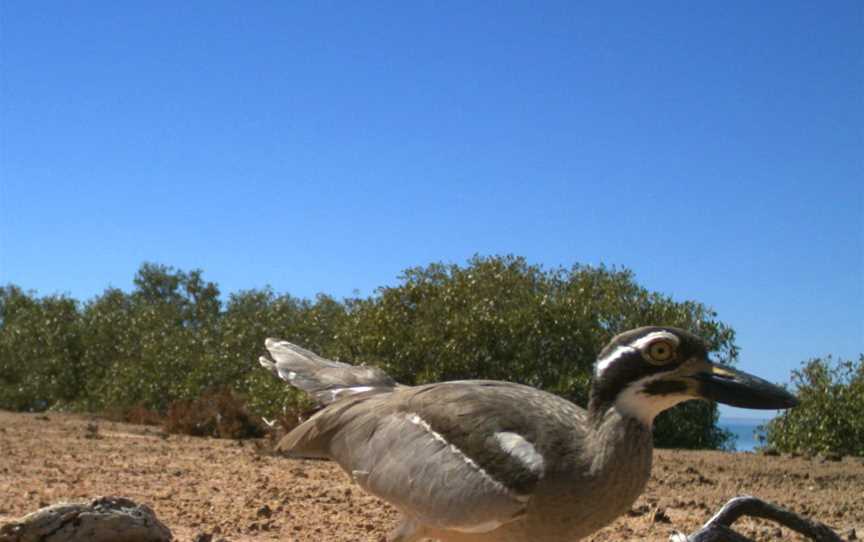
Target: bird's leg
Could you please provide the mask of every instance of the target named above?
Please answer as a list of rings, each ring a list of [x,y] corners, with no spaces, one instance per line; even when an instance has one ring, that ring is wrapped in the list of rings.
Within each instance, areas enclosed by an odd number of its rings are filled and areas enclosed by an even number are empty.
[[[803,517],[790,511],[751,496],[741,496],[730,500],[698,531],[688,536],[678,533],[673,534],[670,538],[670,542],[752,542],[752,540],[734,532],[731,528],[732,524],[743,515],[771,520],[795,531],[817,542],[844,542],[829,527],[821,523]]]

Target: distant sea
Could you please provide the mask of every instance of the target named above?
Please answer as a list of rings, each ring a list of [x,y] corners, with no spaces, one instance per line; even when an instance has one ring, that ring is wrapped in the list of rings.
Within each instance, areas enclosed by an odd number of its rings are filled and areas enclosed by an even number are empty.
[[[735,450],[739,452],[748,451],[753,451],[759,443],[756,439],[755,432],[758,426],[763,425],[769,420],[765,419],[727,418],[719,418],[718,426],[724,429],[731,431],[737,438],[735,442]]]

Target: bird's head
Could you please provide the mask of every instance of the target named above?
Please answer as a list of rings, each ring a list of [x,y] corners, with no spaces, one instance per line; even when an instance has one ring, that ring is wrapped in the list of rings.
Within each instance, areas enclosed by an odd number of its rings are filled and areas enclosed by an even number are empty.
[[[681,402],[692,399],[707,399],[738,407],[757,409],[782,409],[794,407],[798,400],[783,388],[749,374],[710,361],[705,343],[698,337],[684,330],[671,327],[643,327],[622,333],[613,338],[600,354],[596,363],[589,410],[594,413],[601,413],[613,408],[623,415],[634,417],[649,426],[657,414]]]

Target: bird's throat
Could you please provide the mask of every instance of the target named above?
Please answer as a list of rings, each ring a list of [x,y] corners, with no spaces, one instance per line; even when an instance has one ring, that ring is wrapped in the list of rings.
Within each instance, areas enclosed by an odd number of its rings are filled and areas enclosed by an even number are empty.
[[[609,408],[601,416],[592,420],[590,428],[592,435],[587,440],[590,444],[586,450],[591,466],[592,473],[616,479],[621,478],[642,478],[646,479],[650,476],[651,460],[653,453],[652,427],[640,419],[623,414],[614,408]]]

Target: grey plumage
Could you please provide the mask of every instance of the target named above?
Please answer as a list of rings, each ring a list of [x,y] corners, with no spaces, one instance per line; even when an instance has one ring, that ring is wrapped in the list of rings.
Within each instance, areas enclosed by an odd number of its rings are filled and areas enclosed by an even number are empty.
[[[328,360],[284,341],[267,340],[271,360],[260,358],[263,366],[317,399],[326,407],[284,437],[278,448],[293,457],[324,457],[334,459],[360,487],[396,506],[405,517],[391,534],[390,541],[413,542],[428,538],[449,542],[562,542],[582,539],[626,511],[641,493],[650,475],[652,451],[651,422],[657,412],[700,393],[694,376],[715,370],[729,381],[732,370],[707,363],[702,341],[686,332],[669,328],[643,328],[618,337],[601,354],[589,412],[550,393],[518,384],[493,381],[456,381],[412,387],[398,385],[382,371]],[[771,399],[774,408],[789,406],[789,396],[765,387],[759,400]],[[682,359],[671,358],[659,345],[673,349]],[[647,355],[663,356],[660,363]]]

